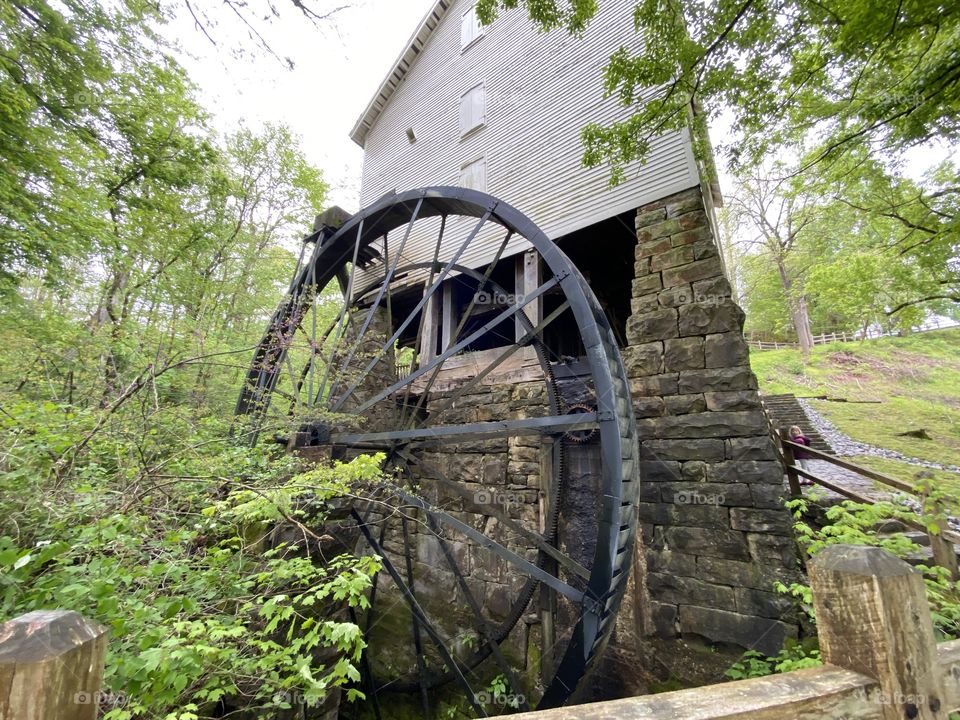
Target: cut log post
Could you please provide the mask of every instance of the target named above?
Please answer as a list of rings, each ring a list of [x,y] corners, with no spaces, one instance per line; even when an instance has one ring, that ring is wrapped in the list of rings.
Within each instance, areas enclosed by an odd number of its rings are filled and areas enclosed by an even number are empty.
[[[0,626],[0,720],[94,720],[98,714],[107,642],[107,629],[74,612],[62,611],[38,611],[23,615]]]
[[[939,566],[947,569],[952,580],[957,581],[960,577],[960,569],[954,544],[945,535],[950,528],[945,517],[945,512],[941,503],[936,503],[934,518],[927,516],[924,520],[925,524],[932,521],[937,529],[936,533],[927,530],[934,563]],[[930,504],[930,491],[926,489],[921,492],[924,509]]]
[[[793,498],[797,498],[802,496],[802,492],[799,480],[799,476],[795,468],[796,462],[793,450],[788,444],[782,442],[780,443],[785,470],[788,480],[791,496]],[[788,429],[781,429],[779,433],[781,440],[791,440]]]
[[[864,702],[876,704],[878,717],[888,720],[907,718],[947,720],[949,708],[943,707],[944,687],[938,664],[937,649],[922,576],[906,563],[877,547],[836,545],[824,549],[808,565],[823,661],[873,678],[879,683],[879,689],[865,693]]]

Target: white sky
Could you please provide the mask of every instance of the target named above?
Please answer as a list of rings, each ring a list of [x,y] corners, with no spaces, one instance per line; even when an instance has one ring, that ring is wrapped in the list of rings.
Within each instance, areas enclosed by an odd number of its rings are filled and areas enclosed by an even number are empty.
[[[353,0],[353,5],[338,13],[332,26],[312,26],[288,0],[275,0],[283,16],[257,25],[277,53],[292,59],[296,69],[290,70],[264,52],[252,53],[247,57],[233,58],[229,48],[242,45],[254,49],[253,40],[242,42],[247,32],[227,15],[217,15],[220,25],[209,31],[220,47],[214,48],[188,17],[178,18],[168,29],[186,52],[180,57],[192,80],[201,88],[201,102],[214,116],[214,127],[227,134],[244,123],[253,128],[265,122],[284,122],[303,139],[302,148],[308,160],[323,171],[332,188],[330,201],[352,212],[358,209],[362,150],[351,141],[348,134],[434,0]],[[343,4],[338,0],[320,0],[330,6]],[[266,4],[255,1],[249,4],[258,9]]]

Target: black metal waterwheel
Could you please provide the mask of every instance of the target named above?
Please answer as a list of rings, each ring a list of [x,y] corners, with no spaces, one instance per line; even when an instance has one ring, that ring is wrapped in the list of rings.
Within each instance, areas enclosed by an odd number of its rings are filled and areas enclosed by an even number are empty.
[[[236,409],[252,427],[251,436],[295,432],[300,444],[328,448],[334,458],[381,451],[393,481],[381,484],[353,506],[350,524],[359,547],[384,558],[384,570],[373,584],[370,609],[357,618],[369,642],[362,687],[377,718],[385,697],[406,693],[428,718],[459,692],[463,708],[483,717],[517,708],[562,706],[580,687],[609,638],[630,570],[639,490],[637,436],[626,375],[611,328],[589,286],[567,257],[522,213],[489,195],[461,188],[435,187],[391,196],[358,213],[334,233],[318,236],[312,256],[301,264],[254,357]],[[560,330],[581,349],[578,363],[553,355],[549,335]],[[532,270],[523,277],[521,258]]]

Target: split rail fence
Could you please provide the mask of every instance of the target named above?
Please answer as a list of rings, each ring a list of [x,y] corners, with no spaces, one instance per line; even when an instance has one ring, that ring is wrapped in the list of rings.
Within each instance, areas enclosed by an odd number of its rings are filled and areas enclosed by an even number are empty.
[[[861,332],[849,332],[843,330],[822,333],[812,336],[813,346],[837,342],[852,342],[900,335],[900,332],[869,331],[865,334]],[[776,350],[800,347],[797,341],[782,340],[765,340],[748,336],[747,342],[750,347],[760,350]],[[951,328],[960,327],[960,322],[949,320],[934,320],[922,326],[912,329],[910,333],[919,333]]]

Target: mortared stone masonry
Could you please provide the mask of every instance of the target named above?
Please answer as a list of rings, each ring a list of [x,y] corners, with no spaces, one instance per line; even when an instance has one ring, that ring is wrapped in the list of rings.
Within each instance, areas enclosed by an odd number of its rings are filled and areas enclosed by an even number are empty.
[[[776,654],[786,638],[797,636],[797,625],[790,600],[774,592],[774,583],[797,579],[797,560],[789,513],[783,505],[783,474],[761,405],[742,330],[744,315],[732,298],[710,217],[712,213],[698,186],[640,208],[636,220],[638,239],[631,308],[624,359],[630,379],[641,443],[643,493],[639,509],[655,633],[664,638],[693,636]]]

